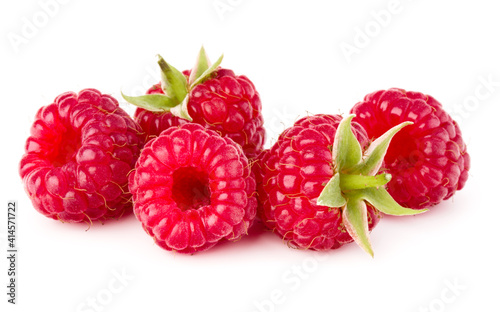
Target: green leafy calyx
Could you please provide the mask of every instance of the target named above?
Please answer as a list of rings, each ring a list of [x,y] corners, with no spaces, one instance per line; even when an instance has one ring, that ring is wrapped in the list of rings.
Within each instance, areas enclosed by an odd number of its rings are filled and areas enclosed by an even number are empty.
[[[168,63],[158,54],[158,64],[161,70],[161,87],[164,94],[149,94],[138,96],[129,96],[122,94],[123,98],[128,102],[134,105],[151,111],[162,112],[170,111],[173,115],[187,119],[192,120],[188,113],[187,106],[190,91],[197,85],[202,83],[210,78],[220,65],[224,56],[222,54],[213,65],[209,60],[203,47],[201,47],[195,64],[188,79],[184,74]]]
[[[363,152],[362,148],[351,128],[351,123],[355,115],[349,115],[342,120],[337,129],[332,150],[332,161],[334,169],[334,175],[326,185],[317,200],[317,204],[333,208],[338,208],[342,209],[343,222],[349,234],[359,246],[373,257],[373,251],[369,238],[367,204],[369,204],[382,213],[399,216],[419,214],[428,210],[414,210],[400,206],[390,195],[384,187],[391,179],[391,175],[386,173],[378,174],[391,141],[395,134],[404,127],[413,123],[405,122],[394,127],[370,144],[367,150]]]

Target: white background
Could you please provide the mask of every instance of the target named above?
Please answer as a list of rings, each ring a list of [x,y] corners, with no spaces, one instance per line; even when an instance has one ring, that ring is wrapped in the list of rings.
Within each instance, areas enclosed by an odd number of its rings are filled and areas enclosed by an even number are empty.
[[[281,311],[500,311],[498,299],[500,277],[497,228],[500,217],[500,208],[494,196],[498,193],[498,124],[500,93],[499,7],[492,1],[433,1],[429,0],[323,1],[206,0],[202,1],[92,1],[72,0],[63,2],[26,0],[22,1],[3,1],[0,6],[1,152],[0,206],[7,207],[7,200],[17,200],[19,205],[18,224],[18,305],[7,304],[7,256],[0,260],[1,311]],[[87,229],[86,225],[63,224],[43,217],[35,211],[24,191],[17,170],[31,123],[38,108],[51,103],[59,93],[93,87],[119,98],[119,91],[137,95],[158,80],[155,54],[160,54],[179,69],[190,68],[202,43],[213,60],[224,52],[223,66],[250,77],[261,94],[268,144],[300,116],[317,113],[345,113],[366,94],[381,89],[396,87],[427,93],[438,99],[459,122],[472,158],[470,178],[464,190],[424,215],[403,218],[385,217],[371,235],[376,258],[371,258],[354,244],[326,253],[291,250],[274,234],[255,229],[251,236],[237,243],[224,244],[194,256],[185,256],[167,252],[156,246],[133,216]],[[5,254],[6,207],[1,214],[1,255]],[[341,51],[346,46],[351,46],[351,54]],[[134,109],[123,103],[129,114]],[[44,12],[43,3],[52,3]]]

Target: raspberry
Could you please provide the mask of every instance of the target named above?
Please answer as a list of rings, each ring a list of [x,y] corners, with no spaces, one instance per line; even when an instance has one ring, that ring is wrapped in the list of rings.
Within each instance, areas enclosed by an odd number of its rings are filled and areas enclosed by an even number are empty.
[[[264,167],[263,184],[259,186],[263,209],[260,213],[260,217],[270,229],[274,230],[285,240],[289,241],[294,246],[307,249],[322,250],[334,249],[353,241],[347,232],[342,222],[342,214],[339,208],[331,209],[325,206],[320,206],[316,202],[324,186],[333,177],[332,158],[331,149],[337,128],[343,117],[337,115],[316,115],[298,120],[294,125],[283,132],[270,150],[262,156],[260,162]],[[352,130],[363,148],[367,146],[369,142],[363,127],[353,122]],[[369,230],[373,229],[380,218],[370,206],[370,217]]]
[[[133,168],[143,142],[143,137],[138,126],[118,105],[117,100],[94,89],[84,89],[77,94],[70,92],[63,93],[55,99],[54,103],[39,109],[31,129],[31,135],[27,140],[24,155],[20,163],[20,175],[23,180],[26,190],[31,199],[35,209],[47,217],[66,222],[83,222],[95,220],[103,221],[110,218],[119,218],[124,214],[132,211],[131,196],[128,190],[127,175]]]
[[[389,149],[385,158],[386,171],[394,177],[387,185],[387,189],[397,202],[406,207],[417,209],[433,206],[449,198],[458,190],[463,188],[467,179],[470,166],[470,158],[457,123],[444,111],[440,103],[430,96],[417,92],[410,92],[400,89],[388,89],[379,91],[366,95],[363,101],[356,104],[351,111],[358,116],[354,120],[361,124],[366,130],[370,138],[376,137],[395,125],[404,121],[411,121],[415,124],[407,127],[395,136],[393,143]]]
[[[189,114],[192,118],[194,122],[201,124],[212,130],[214,130],[232,139],[237,143],[242,146],[244,152],[249,158],[253,158],[262,150],[265,139],[265,131],[263,126],[262,107],[259,95],[251,81],[245,76],[236,76],[233,71],[221,68],[214,72],[213,76],[208,80],[201,84],[196,86],[190,93],[190,99],[187,105]]]
[[[248,161],[240,146],[227,137],[222,137],[215,132],[193,122],[176,127],[172,127],[162,132],[159,137],[147,143],[138,159],[135,170],[129,177],[131,191],[133,195],[135,215],[142,224],[145,231],[154,238],[155,242],[164,249],[177,251],[183,253],[192,253],[210,248],[223,239],[234,241],[240,239],[252,224],[256,214],[255,180],[249,168]]]
[[[271,149],[260,154],[255,171],[257,177],[260,206],[259,215],[267,227],[289,242],[293,246],[303,249],[322,250],[335,249],[354,240],[366,251],[373,255],[367,235],[376,225],[380,217],[378,210],[395,215],[414,214],[415,211],[401,207],[386,195],[383,185],[391,178],[387,175],[374,176],[381,164],[383,155],[381,147],[389,143],[393,133],[384,137],[382,141],[378,141],[371,147],[365,130],[358,123],[350,123],[351,116],[344,120],[338,115],[316,115],[301,119],[282,133]],[[363,150],[365,154],[362,159]]]
[[[136,112],[136,118],[146,132],[153,136],[173,125],[177,124],[179,120],[172,120],[172,114],[188,119],[233,140],[240,145],[248,158],[254,158],[262,151],[265,139],[265,130],[263,126],[262,106],[259,94],[256,90],[254,84],[244,75],[237,75],[231,70],[219,67],[221,58],[212,66],[208,67],[209,62],[202,48],[198,59],[197,64],[192,70],[181,73],[167,63],[160,57],[159,64],[162,69],[162,82],[152,87],[146,96],[133,97],[123,96],[127,101],[140,107]],[[146,115],[142,109],[155,110],[152,114]],[[164,118],[168,121],[158,121]]]

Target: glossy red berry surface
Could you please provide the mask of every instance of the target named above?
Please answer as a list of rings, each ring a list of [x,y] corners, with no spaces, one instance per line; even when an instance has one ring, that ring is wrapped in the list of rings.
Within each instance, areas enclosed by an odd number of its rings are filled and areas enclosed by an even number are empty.
[[[27,192],[36,210],[50,218],[67,222],[84,222],[117,218],[132,210],[131,196],[128,190],[128,174],[133,168],[143,143],[143,136],[139,126],[119,107],[117,100],[94,89],[85,89],[76,94],[72,92],[66,92],[57,97],[53,103],[40,109],[31,128],[31,135],[27,140],[24,155],[20,163],[20,173]]]
[[[259,215],[266,226],[294,246],[302,249],[325,250],[338,248],[345,244],[353,241],[343,223],[342,212],[340,208],[331,208],[317,204],[317,200],[324,187],[334,175],[334,165],[332,161],[332,148],[336,132],[342,117],[338,115],[316,115],[301,119],[292,126],[284,131],[270,150],[263,153],[259,156],[256,170],[257,180],[262,182],[258,184],[259,200],[261,204]],[[365,131],[359,124],[353,122],[351,129],[363,148],[366,148],[369,141]],[[368,204],[368,225],[370,230],[376,225],[379,219],[379,213]]]
[[[417,209],[429,207],[449,198],[458,190],[463,188],[468,177],[468,171],[470,167],[470,158],[459,127],[456,123],[443,109],[441,104],[432,97],[418,92],[408,92],[399,88],[379,91],[366,95],[364,100],[356,104],[351,111],[357,116],[354,120],[362,125],[366,130],[370,139],[376,138],[390,128],[404,121],[412,121],[414,124],[405,128],[395,136],[384,160],[386,171],[391,174],[393,178],[387,185],[387,189],[396,201],[406,207]]]
[[[238,76],[231,70],[220,68],[211,74],[211,78],[196,86],[190,91],[187,109],[192,121],[232,139],[242,147],[244,152],[249,158],[253,158],[262,150],[265,139],[265,130],[263,126],[262,107],[260,97],[253,84],[247,77],[242,75]],[[156,135],[173,124],[182,123],[179,119],[172,119],[173,115],[169,112],[161,114],[157,113],[143,113],[144,109],[139,108],[136,112],[136,119],[149,135]],[[163,93],[159,83],[150,89],[149,94]],[[190,71],[184,71],[185,76],[189,76]]]
[[[173,250],[183,253],[192,253],[208,249],[220,241],[226,239],[232,241],[238,240],[245,234],[255,218],[257,202],[255,195],[256,185],[246,157],[239,146],[227,137],[222,137],[215,132],[193,122],[176,127],[172,127],[161,133],[159,137],[147,143],[136,165],[136,169],[130,176],[130,188],[133,195],[135,215],[142,224],[145,231],[152,236],[157,244],[167,250]]]

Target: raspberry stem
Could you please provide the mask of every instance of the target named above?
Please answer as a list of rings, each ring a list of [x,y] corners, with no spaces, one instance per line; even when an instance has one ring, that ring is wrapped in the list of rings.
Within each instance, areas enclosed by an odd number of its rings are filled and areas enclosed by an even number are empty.
[[[391,180],[391,174],[383,173],[375,176],[353,175],[349,174],[340,174],[340,188],[343,190],[348,190],[361,189],[373,187],[379,187],[384,185]]]

